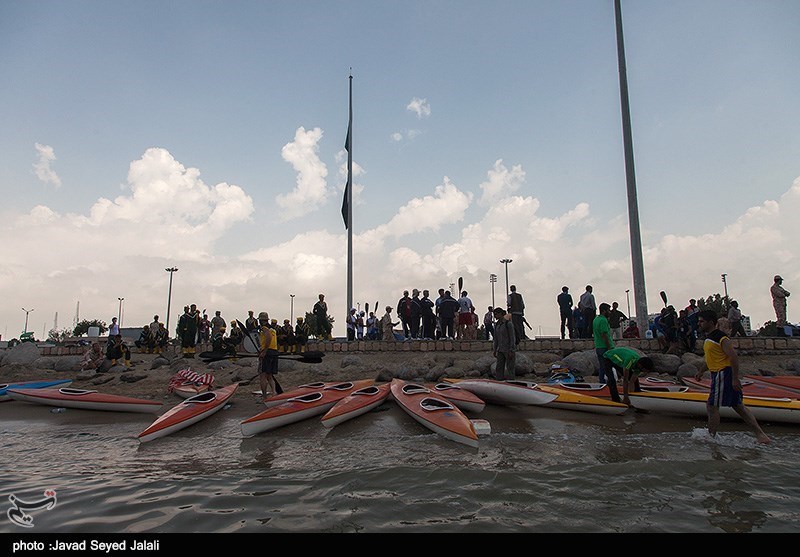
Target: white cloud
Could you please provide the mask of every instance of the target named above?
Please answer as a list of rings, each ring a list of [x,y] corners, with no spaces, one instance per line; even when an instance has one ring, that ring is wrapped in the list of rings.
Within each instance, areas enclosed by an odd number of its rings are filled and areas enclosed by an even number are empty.
[[[418,119],[426,118],[431,115],[431,110],[430,105],[426,99],[422,99],[414,97],[406,107],[407,110],[412,112],[416,114]]]
[[[319,128],[306,131],[304,127],[299,127],[296,131],[294,140],[283,147],[281,153],[284,160],[290,163],[298,174],[295,188],[289,193],[281,194],[276,197],[276,202],[281,209],[279,220],[285,221],[305,215],[315,210],[325,203],[331,192],[327,185],[326,179],[328,171],[326,166],[320,159],[318,155],[318,144],[324,132]]]
[[[513,166],[511,170],[507,169],[504,165],[502,159],[498,159],[495,163],[493,168],[487,172],[488,180],[480,184],[483,194],[480,200],[480,204],[485,205],[491,204],[495,200],[506,196],[517,191],[525,180],[525,173],[520,165]]]
[[[393,141],[397,142],[402,141],[404,135],[400,132],[395,132],[390,135],[390,139]]]
[[[51,146],[35,143],[35,147],[38,157],[37,161],[33,164],[33,168],[36,175],[42,182],[53,184],[56,188],[60,188],[62,184],[60,178],[51,167],[51,163],[57,159]]]

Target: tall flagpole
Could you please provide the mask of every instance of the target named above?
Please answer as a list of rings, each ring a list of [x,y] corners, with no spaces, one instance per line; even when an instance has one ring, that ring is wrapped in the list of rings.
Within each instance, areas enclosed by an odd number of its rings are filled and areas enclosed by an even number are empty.
[[[352,192],[353,188],[352,179],[352,122],[353,118],[352,97],[352,87],[353,77],[351,72],[349,79],[349,119],[347,137],[345,146],[348,153],[347,168],[347,183],[345,187],[344,209],[346,210],[345,223],[348,233],[347,275],[347,306],[345,315],[349,316],[350,310],[353,306],[353,254],[352,247],[353,213]]]
[[[641,238],[638,209],[638,200],[635,175],[634,160],[625,55],[622,23],[621,0],[615,0],[615,11],[619,76],[623,130],[624,154],[625,162],[629,220],[629,227],[635,303],[637,325],[642,335],[649,329],[649,325]]]

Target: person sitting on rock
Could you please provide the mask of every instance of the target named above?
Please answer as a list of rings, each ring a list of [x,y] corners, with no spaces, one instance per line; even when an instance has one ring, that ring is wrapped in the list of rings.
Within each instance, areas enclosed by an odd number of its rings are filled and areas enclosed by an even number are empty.
[[[225,338],[226,326],[220,326],[211,339],[212,349],[214,352],[225,353],[233,355],[236,355],[236,345],[231,343],[229,338]]]
[[[124,365],[127,367],[132,367],[130,350],[127,345],[123,342],[121,333],[113,336],[108,344],[106,351],[105,359],[110,361],[111,367],[117,365],[117,361],[124,358]]]
[[[165,349],[168,343],[168,336],[166,328],[164,323],[159,323],[159,327],[154,336],[154,353],[158,354]]]
[[[149,325],[145,325],[142,330],[139,339],[134,342],[135,346],[144,352],[148,353],[154,348],[155,344],[153,334],[151,333]]]
[[[89,350],[83,355],[80,370],[97,370],[102,366],[105,356],[101,348],[100,342],[93,342]]]

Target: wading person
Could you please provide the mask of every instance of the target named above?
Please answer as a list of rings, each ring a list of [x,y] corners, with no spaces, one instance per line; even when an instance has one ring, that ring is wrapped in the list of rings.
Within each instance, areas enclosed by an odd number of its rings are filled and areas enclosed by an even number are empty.
[[[698,326],[705,335],[703,347],[704,351],[704,361],[695,377],[699,380],[707,368],[711,373],[711,387],[707,404],[709,434],[713,437],[717,433],[720,421],[719,406],[732,408],[753,430],[759,443],[769,443],[770,439],[761,428],[756,419],[743,402],[742,386],[739,376],[739,360],[731,340],[717,327],[718,318],[715,312],[711,310],[702,310],[698,316]]]

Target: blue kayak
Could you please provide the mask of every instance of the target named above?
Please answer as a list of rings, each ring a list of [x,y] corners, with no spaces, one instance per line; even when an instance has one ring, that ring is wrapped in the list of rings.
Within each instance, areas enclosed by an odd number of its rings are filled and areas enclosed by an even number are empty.
[[[41,388],[67,387],[72,383],[72,379],[63,379],[59,380],[48,380],[32,381],[0,384],[0,402],[11,401],[12,399],[7,394],[7,389],[43,389]]]

